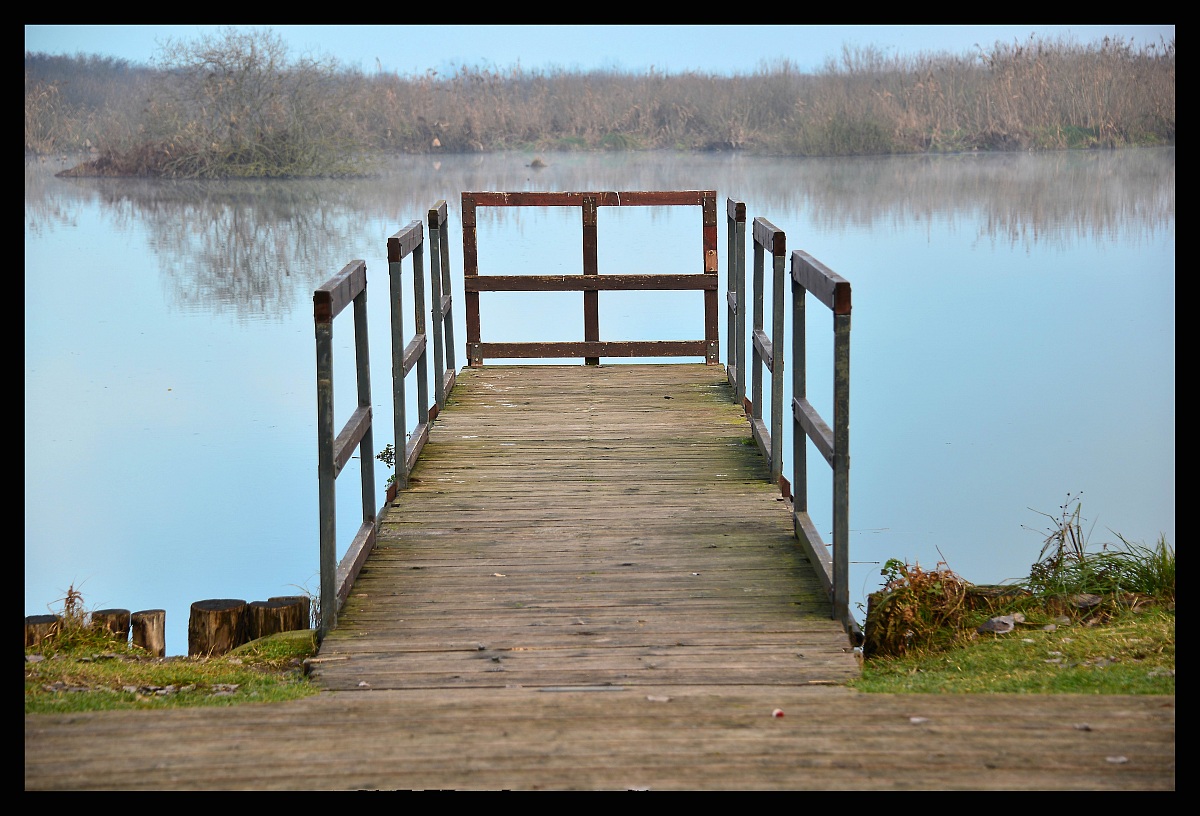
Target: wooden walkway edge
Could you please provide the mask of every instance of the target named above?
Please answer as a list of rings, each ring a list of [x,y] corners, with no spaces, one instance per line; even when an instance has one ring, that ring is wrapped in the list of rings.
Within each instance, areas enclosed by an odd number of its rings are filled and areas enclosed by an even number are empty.
[[[876,695],[839,687],[775,687],[733,689],[652,687],[605,692],[498,689],[485,696],[471,690],[332,692],[288,703],[155,711],[116,711],[69,715],[28,715],[25,719],[25,790],[788,790],[897,791],[914,790],[1175,790],[1175,697],[1075,695]]]

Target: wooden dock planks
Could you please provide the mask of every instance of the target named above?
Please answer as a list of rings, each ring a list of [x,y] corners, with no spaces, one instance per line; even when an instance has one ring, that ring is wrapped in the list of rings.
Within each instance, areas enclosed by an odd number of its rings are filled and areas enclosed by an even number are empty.
[[[487,687],[800,685],[844,682],[860,671],[850,641],[792,535],[789,505],[767,479],[768,473],[720,366],[677,365],[499,366],[464,370],[405,489],[385,511],[376,544],[316,661],[311,675],[324,687],[337,690]]]

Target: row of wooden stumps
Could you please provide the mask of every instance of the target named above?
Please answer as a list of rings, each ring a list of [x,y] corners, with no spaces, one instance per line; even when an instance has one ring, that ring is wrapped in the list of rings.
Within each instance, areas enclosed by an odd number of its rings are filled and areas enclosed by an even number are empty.
[[[189,646],[188,654],[192,656],[214,656],[224,654],[248,642],[277,633],[310,628],[311,599],[306,596],[286,596],[251,602],[234,599],[214,599],[195,602],[191,607],[188,632]]]
[[[104,609],[90,612],[90,626],[106,629],[119,639],[129,642],[151,654],[160,657],[165,656],[165,610],[157,609],[131,612],[125,609]],[[63,625],[63,617],[56,615],[39,615],[25,617],[25,647],[37,646],[46,640],[55,637]]]
[[[310,628],[311,599],[306,596],[282,596],[248,603],[244,600],[228,599],[214,599],[195,602],[191,605],[188,632],[188,656],[215,656],[224,654],[250,641],[282,632]],[[157,609],[134,612],[124,609],[106,609],[90,612],[90,626],[106,629],[118,639],[159,657],[165,656],[165,610]],[[63,625],[63,619],[57,615],[38,615],[25,617],[25,647],[35,646],[56,635]]]

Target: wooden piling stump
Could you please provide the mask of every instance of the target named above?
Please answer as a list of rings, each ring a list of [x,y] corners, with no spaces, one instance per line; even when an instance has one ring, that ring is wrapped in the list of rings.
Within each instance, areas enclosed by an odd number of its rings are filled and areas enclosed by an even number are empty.
[[[55,635],[61,627],[61,619],[56,615],[48,614],[44,615],[26,616],[25,621],[25,647],[35,647],[40,645],[44,640]]]
[[[266,601],[254,601],[247,606],[247,641],[283,632],[308,627],[304,609],[296,598],[276,598]]]
[[[290,607],[289,614],[295,616],[287,620],[287,625],[283,631],[312,628],[311,613],[311,597],[304,595],[296,596],[281,596],[268,598],[270,602],[280,601],[288,603]]]
[[[224,654],[246,642],[246,601],[235,599],[210,599],[194,602],[191,607],[189,625],[189,640],[188,655],[193,656],[215,656]]]
[[[131,612],[126,609],[114,609],[95,610],[91,614],[91,624],[93,628],[104,629],[112,633],[119,642],[128,643],[130,628]]]
[[[165,644],[165,610],[161,609],[139,611],[132,613],[131,618],[132,644],[155,656],[164,657],[166,653]]]

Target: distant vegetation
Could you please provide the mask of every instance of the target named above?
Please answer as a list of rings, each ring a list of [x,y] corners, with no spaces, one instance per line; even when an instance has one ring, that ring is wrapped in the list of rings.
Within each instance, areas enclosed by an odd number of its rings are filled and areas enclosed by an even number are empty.
[[[152,67],[96,56],[61,57],[25,53],[25,154],[92,152],[94,161],[80,173],[182,177],[276,176],[334,176],[360,172],[372,154],[500,151],[625,150],[744,151],[775,155],[817,156],[1001,150],[1102,148],[1173,144],[1175,140],[1175,39],[1142,48],[1111,38],[1087,45],[1060,39],[997,44],[974,53],[890,57],[875,48],[847,48],[816,73],[804,73],[786,59],[747,75],[540,71],[463,68],[449,75],[365,74],[326,59],[292,58],[279,37],[269,30],[241,34],[231,29],[193,42],[168,42]]]

